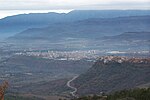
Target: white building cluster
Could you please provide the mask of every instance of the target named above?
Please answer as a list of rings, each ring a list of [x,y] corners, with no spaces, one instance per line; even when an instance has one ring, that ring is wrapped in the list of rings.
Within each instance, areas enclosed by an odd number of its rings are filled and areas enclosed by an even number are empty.
[[[89,59],[95,59],[97,58],[99,53],[102,53],[98,50],[88,50],[86,51],[52,51],[38,52],[40,51],[36,52],[29,52],[21,53],[17,53],[15,54],[20,55],[33,56],[40,57],[50,59],[65,60],[74,60]]]

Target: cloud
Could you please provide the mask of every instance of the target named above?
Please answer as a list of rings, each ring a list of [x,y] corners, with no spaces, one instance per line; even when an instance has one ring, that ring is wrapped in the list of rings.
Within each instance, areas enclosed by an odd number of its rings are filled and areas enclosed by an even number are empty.
[[[44,10],[61,9],[124,9],[122,8],[127,9],[127,8],[130,9],[149,9],[150,3],[150,1],[148,0],[116,0],[1,0],[0,3],[0,10]]]

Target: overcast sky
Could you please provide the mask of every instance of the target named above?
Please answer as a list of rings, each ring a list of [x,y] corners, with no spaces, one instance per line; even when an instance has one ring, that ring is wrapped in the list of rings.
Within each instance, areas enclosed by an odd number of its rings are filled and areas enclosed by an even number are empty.
[[[46,10],[69,9],[149,9],[150,7],[150,0],[0,0],[0,10]]]
[[[114,9],[121,10],[136,9],[141,10],[146,9],[150,10],[150,0],[0,0],[0,19],[5,17],[19,14],[28,13],[35,13],[58,12],[67,12],[71,10],[107,10]]]

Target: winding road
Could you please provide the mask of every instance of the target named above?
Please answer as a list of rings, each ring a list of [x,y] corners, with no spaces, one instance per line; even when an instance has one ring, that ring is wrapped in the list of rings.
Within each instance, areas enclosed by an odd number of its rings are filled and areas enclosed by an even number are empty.
[[[77,92],[77,88],[76,88],[72,86],[71,87],[71,82],[75,80],[78,76],[74,76],[72,79],[67,82],[67,86],[73,90],[73,91],[70,92],[71,95],[76,98],[78,97],[75,93]]]

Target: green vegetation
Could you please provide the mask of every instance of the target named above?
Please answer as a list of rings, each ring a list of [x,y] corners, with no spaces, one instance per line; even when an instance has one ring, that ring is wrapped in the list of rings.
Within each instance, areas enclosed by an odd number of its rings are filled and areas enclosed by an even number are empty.
[[[76,99],[73,100],[150,100],[150,88],[146,88],[148,89],[138,89],[128,90],[124,90],[117,92],[114,93],[109,95],[103,96],[96,96],[98,95],[90,96],[83,97]]]
[[[99,96],[95,95],[93,96],[87,96],[76,99],[72,99],[75,100],[107,100],[107,98],[103,96]]]
[[[108,95],[108,96],[107,100],[116,100],[119,99],[117,100],[121,99],[120,100],[124,98],[133,98],[133,100],[149,100],[150,98],[150,88],[146,89],[139,89],[127,90],[123,90],[119,92],[115,92],[114,94]]]
[[[75,99],[71,99],[74,100],[150,100],[150,88],[144,88],[142,89],[134,89],[126,90],[118,91],[108,95],[102,94],[102,96],[96,95],[90,96],[86,96]],[[43,100],[45,99],[34,97],[35,96],[31,97],[24,96],[14,95],[6,95],[5,98],[5,100]],[[61,100],[67,100],[65,99],[58,99]]]
[[[45,99],[34,97],[27,97],[15,95],[6,95],[5,98],[5,100],[43,100]]]

